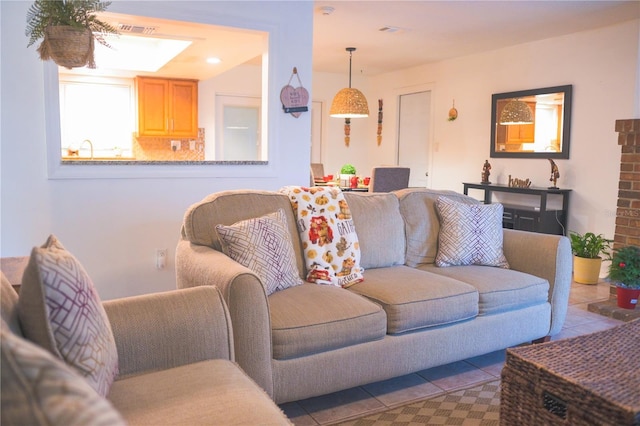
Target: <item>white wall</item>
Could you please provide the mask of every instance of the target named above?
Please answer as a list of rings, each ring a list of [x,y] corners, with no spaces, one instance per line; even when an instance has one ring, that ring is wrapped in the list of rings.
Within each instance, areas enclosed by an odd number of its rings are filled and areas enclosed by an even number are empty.
[[[51,180],[47,179],[44,109],[44,65],[37,57],[35,46],[26,49],[28,40],[24,34],[26,12],[31,2],[3,0],[0,4],[1,34],[1,177],[0,256],[28,256],[31,248],[44,242],[50,233],[54,233],[81,262],[94,281],[103,300],[176,288],[173,258],[183,216],[188,206],[215,191],[236,188],[252,188],[276,190],[286,184],[308,184],[309,143],[299,143],[309,140],[310,114],[303,114],[297,119],[283,113],[279,101],[280,88],[287,84],[293,67],[297,67],[311,85],[312,2],[186,2],[140,2],[114,1],[108,11],[182,20],[192,17],[203,23],[237,26],[241,24],[272,31],[269,61],[270,83],[270,113],[268,124],[273,132],[269,162],[259,178],[225,177],[216,178],[86,179]],[[155,269],[155,248],[168,248],[170,263],[162,272]],[[236,169],[240,177],[245,166],[210,166]]]
[[[434,98],[434,138],[432,146],[431,188],[462,190],[462,181],[479,182],[484,159],[492,163],[491,180],[505,185],[509,176],[532,179],[534,186],[549,187],[550,166],[546,159],[489,159],[491,95],[495,93],[571,84],[574,90],[570,160],[556,160],[561,175],[557,186],[572,189],[568,229],[579,232],[593,231],[613,238],[621,151],[614,128],[615,119],[640,118],[638,109],[640,94],[638,86],[640,21],[636,20],[604,28],[473,55],[378,76],[354,85],[365,92],[370,108],[370,116],[361,122],[362,127],[352,133],[352,148],[344,148],[341,138],[343,124],[329,117],[324,150],[326,163],[335,168],[337,163],[352,161],[362,170],[394,161],[396,149],[397,96],[402,91],[423,87],[432,87]],[[314,80],[314,99],[330,99],[337,91],[333,75],[316,74]],[[375,143],[378,98],[384,98],[383,143],[378,147]],[[460,117],[452,123],[446,119],[454,98]]]
[[[312,2],[156,2],[114,2],[109,11],[177,19],[194,13],[206,23],[265,25],[275,28],[269,65],[273,83],[269,93],[271,114],[267,123],[274,128],[275,136],[269,143],[273,150],[263,176],[256,178],[228,177],[210,178],[104,179],[48,180],[46,171],[43,67],[33,47],[28,49],[23,26],[29,2],[0,1],[1,39],[1,141],[0,256],[27,256],[33,246],[41,244],[53,232],[84,265],[104,299],[165,290],[175,288],[173,261],[162,272],[154,269],[155,248],[168,248],[172,259],[185,209],[211,192],[236,188],[277,189],[283,185],[308,183],[310,113],[297,119],[282,113],[278,95],[296,66],[312,99],[325,102],[325,138],[322,158],[329,174],[345,163],[353,163],[360,171],[395,161],[396,97],[401,87],[434,87],[434,143],[431,187],[461,191],[463,181],[477,181],[489,153],[491,93],[565,84],[574,84],[574,102],[570,160],[557,160],[560,170],[559,186],[573,188],[569,228],[581,232],[588,230],[613,236],[620,150],[614,130],[615,119],[638,118],[639,21],[446,61],[367,79],[354,74],[353,85],[363,91],[370,103],[371,117],[352,121],[350,148],[344,146],[343,120],[328,117],[330,102],[337,91],[347,85],[348,58],[345,53],[345,74],[311,74]],[[550,170],[548,162],[541,160],[492,159],[492,180],[504,183],[508,174],[532,179],[535,185],[546,186]],[[383,143],[376,146],[377,99],[384,98]],[[455,97],[459,118],[453,122],[447,121],[447,113]],[[241,171],[243,166],[218,166]]]

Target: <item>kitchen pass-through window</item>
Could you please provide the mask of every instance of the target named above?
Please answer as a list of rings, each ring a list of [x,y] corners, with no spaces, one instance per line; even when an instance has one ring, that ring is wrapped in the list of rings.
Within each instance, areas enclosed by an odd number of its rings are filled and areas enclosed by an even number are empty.
[[[69,157],[105,158],[124,157],[132,157],[132,139],[135,126],[135,96],[133,79],[107,78],[77,78],[61,75],[59,85],[60,95],[61,151],[62,158]]]

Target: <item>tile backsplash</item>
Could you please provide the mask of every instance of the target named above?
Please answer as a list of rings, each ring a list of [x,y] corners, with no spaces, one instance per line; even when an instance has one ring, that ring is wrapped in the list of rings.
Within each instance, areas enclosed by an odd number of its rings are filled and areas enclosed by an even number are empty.
[[[201,161],[205,160],[204,152],[205,140],[205,128],[198,128],[198,138],[184,138],[182,139],[174,137],[139,137],[133,136],[132,151],[136,161]],[[178,145],[179,149],[172,150],[172,141],[178,141]]]

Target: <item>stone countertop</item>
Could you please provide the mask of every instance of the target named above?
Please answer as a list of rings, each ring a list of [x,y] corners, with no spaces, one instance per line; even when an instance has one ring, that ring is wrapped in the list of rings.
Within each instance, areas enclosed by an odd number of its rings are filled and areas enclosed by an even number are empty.
[[[228,165],[232,166],[237,165],[267,165],[269,161],[148,161],[126,160],[119,160],[115,159],[111,160],[77,160],[61,160],[61,165],[107,165],[116,166],[139,165]]]

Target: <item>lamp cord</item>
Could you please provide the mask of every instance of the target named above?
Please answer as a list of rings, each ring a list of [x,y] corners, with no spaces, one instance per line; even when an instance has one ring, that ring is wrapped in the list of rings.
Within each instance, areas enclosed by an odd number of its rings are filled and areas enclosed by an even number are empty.
[[[350,59],[349,76],[349,88],[351,88],[351,84],[352,66],[352,51],[350,51]]]

